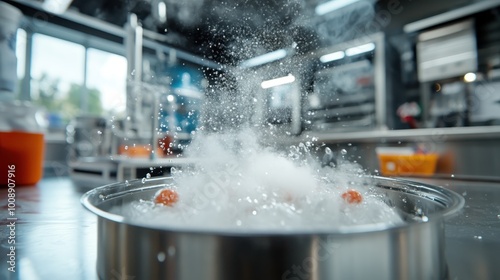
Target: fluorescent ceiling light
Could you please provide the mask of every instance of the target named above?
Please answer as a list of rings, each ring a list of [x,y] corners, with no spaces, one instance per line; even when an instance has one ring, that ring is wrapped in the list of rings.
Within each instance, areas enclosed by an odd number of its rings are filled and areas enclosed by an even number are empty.
[[[345,57],[345,53],[342,51],[339,51],[327,54],[326,54],[320,57],[320,61],[323,63],[325,63],[341,59]]]
[[[72,0],[45,0],[42,5],[43,9],[56,14],[61,14],[65,12],[69,6],[71,4]]]
[[[289,75],[282,77],[270,80],[264,81],[261,83],[261,87],[264,89],[265,89],[282,85],[292,83],[295,81],[295,77],[293,75],[289,74]]]
[[[366,44],[355,47],[350,48],[345,51],[346,55],[348,56],[352,56],[364,53],[369,52],[375,49],[375,44],[373,43],[369,43],[367,44]]]
[[[166,23],[167,19],[167,8],[165,2],[161,1],[159,2],[158,3],[158,18],[161,23]]]
[[[260,65],[278,60],[286,57],[287,53],[288,52],[284,49],[280,49],[263,55],[252,58],[242,62],[240,66],[244,68],[248,68]]]
[[[315,11],[317,15],[323,15],[339,9],[347,6],[359,1],[360,0],[333,0],[326,2],[316,6]]]

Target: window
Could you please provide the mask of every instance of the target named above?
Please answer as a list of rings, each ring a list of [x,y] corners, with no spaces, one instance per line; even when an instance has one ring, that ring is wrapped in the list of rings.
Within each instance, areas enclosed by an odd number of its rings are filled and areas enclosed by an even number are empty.
[[[85,49],[82,45],[40,34],[34,34],[32,40],[31,83],[31,98],[34,103],[44,108],[47,113],[47,119],[49,126],[49,130],[54,130],[63,129],[70,120],[80,114],[80,105],[82,102],[82,88],[84,84],[84,77]]]
[[[87,49],[87,83],[86,83],[89,93],[95,92],[99,94],[99,100],[102,108],[101,113],[110,116],[121,117],[125,117],[126,101],[126,88],[127,62],[125,57],[92,48]],[[89,107],[89,112],[93,112],[93,108]]]
[[[91,115],[124,117],[126,106],[126,79],[127,63],[125,57],[93,47],[96,42],[100,45],[106,45],[106,42],[97,41],[84,34],[77,35],[73,31],[69,40],[54,37],[58,33],[50,30],[49,35],[34,32],[31,38],[31,60],[29,68],[25,68],[26,64],[26,49],[29,44],[30,36],[23,29],[18,30],[16,54],[18,59],[18,77],[21,84],[29,83],[29,96],[24,94],[25,98],[29,98],[46,112],[46,119],[49,126],[49,131],[63,131],[67,124],[78,115]],[[18,90],[25,90],[22,86],[18,86]],[[30,75],[26,75],[26,71],[30,71]]]

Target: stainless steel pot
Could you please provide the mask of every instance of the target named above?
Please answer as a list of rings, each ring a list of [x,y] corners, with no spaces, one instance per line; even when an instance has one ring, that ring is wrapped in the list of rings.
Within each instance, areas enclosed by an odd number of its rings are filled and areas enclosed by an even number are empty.
[[[212,231],[179,230],[159,227],[154,228],[128,222],[120,215],[110,213],[111,209],[137,199],[150,199],[157,190],[172,182],[172,178],[162,178],[103,186],[88,192],[82,198],[83,205],[98,216],[98,238],[97,271],[100,279],[123,279],[119,277],[136,277],[124,279],[212,279],[216,280],[251,279],[287,279],[447,279],[447,268],[444,252],[444,218],[459,211],[463,207],[464,199],[458,194],[440,187],[389,178],[373,177],[373,184],[387,204],[396,208],[407,222],[403,226],[383,227],[379,225],[355,226],[333,232],[311,232],[306,229],[302,232],[237,233]]]

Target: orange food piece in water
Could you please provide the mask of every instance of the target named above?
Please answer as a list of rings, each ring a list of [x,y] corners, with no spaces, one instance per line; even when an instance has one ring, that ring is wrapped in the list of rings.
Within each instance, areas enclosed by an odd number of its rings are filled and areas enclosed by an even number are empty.
[[[178,194],[175,190],[169,189],[161,189],[156,195],[154,199],[155,203],[160,204],[162,204],[166,206],[173,206],[178,200],[179,199]]]
[[[361,193],[353,189],[351,189],[343,193],[341,197],[347,202],[353,204],[357,204],[361,203],[363,199]]]

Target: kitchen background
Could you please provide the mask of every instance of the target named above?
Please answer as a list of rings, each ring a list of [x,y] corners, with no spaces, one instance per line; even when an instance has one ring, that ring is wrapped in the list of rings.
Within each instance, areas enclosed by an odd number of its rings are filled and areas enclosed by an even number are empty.
[[[287,269],[302,265],[314,279],[342,278],[407,279],[500,279],[497,257],[500,247],[499,169],[500,151],[500,0],[275,0],[267,1],[245,0],[5,0],[0,2],[0,167],[0,198],[2,211],[0,279],[117,279],[130,278],[207,279],[286,279],[299,279]],[[241,135],[252,136],[265,145],[283,151],[294,163],[311,158],[320,160],[322,172],[314,161],[315,179],[338,189],[358,187],[354,181],[337,176],[337,170],[357,178],[361,171],[345,161],[359,163],[367,173],[397,178],[379,178],[381,192],[368,190],[365,202],[380,195],[386,204],[399,210],[408,223],[401,227],[368,228],[366,232],[335,231],[333,235],[313,234],[274,231],[270,237],[250,231],[243,234],[222,231],[185,233],[165,224],[164,232],[130,223],[126,214],[105,216],[129,204],[158,206],[151,201],[169,180],[160,176],[190,174],[184,166],[199,163],[208,170],[200,179],[203,188],[179,188],[180,199],[193,198],[193,209],[210,217],[202,220],[211,226],[226,211],[215,198],[222,186],[240,186],[241,170],[250,166],[269,178],[271,187],[307,189],[301,173],[286,169],[265,157],[243,157],[244,165],[219,155],[230,149],[238,155],[256,153],[253,142]],[[219,136],[246,127],[256,127],[257,132],[197,143],[217,164],[189,157],[187,146],[199,135]],[[346,215],[356,214],[327,196],[320,198]],[[325,245],[331,256],[315,262],[313,255]],[[259,209],[250,213],[244,201],[245,214],[264,218]],[[236,181],[224,180],[229,168],[233,174]],[[327,214],[325,226],[338,226]],[[254,196],[261,202],[267,199],[264,191]],[[302,214],[302,208],[284,208]],[[338,202],[344,195],[331,193]],[[118,182],[115,186],[96,187]]]
[[[310,141],[324,144],[320,152],[329,147],[335,156],[358,162],[371,173],[404,174],[401,162],[381,162],[383,155],[412,153],[437,154],[436,165],[430,172],[436,176],[486,179],[496,177],[500,158],[500,1],[412,1],[408,0],[354,1],[289,0],[221,2],[217,1],[121,0],[91,1],[5,1],[23,12],[15,47],[18,81],[14,99],[30,101],[37,107],[38,124],[45,130],[44,176],[71,175],[74,180],[93,185],[144,176],[152,165],[156,167],[154,175],[167,174],[171,166],[182,165],[182,161],[167,162],[168,155],[179,154],[200,127],[207,129],[230,129],[234,124],[219,108],[222,99],[233,98],[235,102],[248,102],[253,114],[239,116],[254,124],[272,127],[281,137],[270,144],[283,148]],[[409,162],[411,175],[428,175]],[[246,101],[238,100],[238,96],[254,96]],[[396,151],[382,148],[403,148]],[[206,122],[210,117],[219,121]]]

